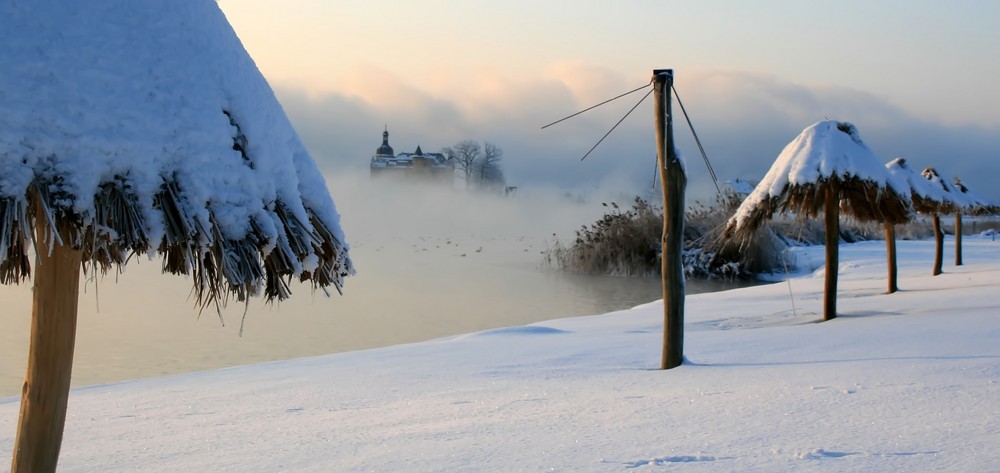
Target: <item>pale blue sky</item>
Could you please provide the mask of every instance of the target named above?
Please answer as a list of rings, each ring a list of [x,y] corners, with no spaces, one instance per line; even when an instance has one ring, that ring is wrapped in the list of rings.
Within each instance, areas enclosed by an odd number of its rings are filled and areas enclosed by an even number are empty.
[[[713,155],[739,175],[720,175],[724,179],[762,173],[784,145],[805,127],[824,118],[854,121],[869,144],[887,160],[904,153],[919,165],[945,165],[931,161],[944,152],[962,154],[946,162],[955,174],[970,175],[974,166],[1000,160],[1000,63],[994,56],[1000,37],[1000,2],[988,1],[697,1],[526,1],[487,2],[439,0],[417,2],[294,0],[223,0],[219,3],[319,160],[352,163],[365,160],[378,143],[381,126],[388,122],[397,151],[421,145],[434,150],[465,138],[494,140],[507,151],[510,178],[533,181],[586,151],[630,106],[631,102],[548,134],[537,132],[539,125],[645,83],[653,68],[672,67],[677,71],[677,86]],[[639,170],[608,162],[581,166],[548,181],[595,181],[612,172],[638,176]],[[630,143],[648,131],[648,112],[638,112],[637,124],[623,129],[620,144],[609,138],[605,152],[615,155],[647,153]],[[747,138],[747,119],[758,132]],[[531,166],[517,159],[533,154]]]

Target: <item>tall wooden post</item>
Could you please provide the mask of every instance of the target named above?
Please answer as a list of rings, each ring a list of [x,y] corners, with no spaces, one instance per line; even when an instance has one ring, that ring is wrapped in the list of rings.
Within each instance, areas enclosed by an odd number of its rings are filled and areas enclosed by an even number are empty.
[[[661,242],[661,266],[664,312],[664,337],[661,369],[670,369],[681,365],[683,361],[684,311],[685,286],[682,260],[686,174],[677,154],[673,139],[671,108],[672,69],[658,69],[653,71],[654,93],[654,114],[658,163],[662,186],[664,218]]]
[[[888,288],[887,293],[891,294],[898,291],[897,280],[898,272],[897,265],[896,244],[894,224],[887,222],[885,224],[885,236],[888,259],[887,263],[888,267]]]
[[[960,267],[963,263],[962,258],[962,218],[961,213],[956,213],[955,218],[955,265]]]
[[[840,199],[839,190],[835,182],[831,182],[826,185],[824,214],[825,218],[826,273],[825,278],[824,307],[824,320],[831,320],[836,317],[836,305],[839,264],[839,215]]]
[[[934,266],[932,272],[934,276],[942,274],[943,258],[943,245],[944,235],[941,227],[940,216],[937,214],[933,214],[932,218],[934,237],[935,235],[935,253]]]
[[[62,439],[67,408],[76,332],[79,282],[81,267],[81,251],[54,242],[49,252],[46,235],[49,230],[41,205],[36,202],[35,220],[36,238],[36,263],[33,288],[33,305],[28,364],[22,394],[16,439],[14,444],[11,473],[46,473],[55,472]]]

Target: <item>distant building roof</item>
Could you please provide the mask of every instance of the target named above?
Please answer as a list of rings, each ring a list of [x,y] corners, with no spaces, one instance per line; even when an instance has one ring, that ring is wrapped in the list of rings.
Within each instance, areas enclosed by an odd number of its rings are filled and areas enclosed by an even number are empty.
[[[381,145],[376,151],[376,156],[385,157],[394,157],[394,152],[393,148],[389,145],[388,140],[389,134],[386,127],[383,133],[383,141]]]
[[[375,168],[410,167],[414,166],[414,158],[420,159],[429,160],[431,167],[448,167],[452,165],[444,154],[440,153],[424,153],[420,145],[417,146],[415,152],[411,153],[400,153],[397,155],[393,155],[393,149],[388,143],[388,132],[386,127],[383,133],[383,141],[381,146],[377,150],[375,155],[371,158],[370,167]]]

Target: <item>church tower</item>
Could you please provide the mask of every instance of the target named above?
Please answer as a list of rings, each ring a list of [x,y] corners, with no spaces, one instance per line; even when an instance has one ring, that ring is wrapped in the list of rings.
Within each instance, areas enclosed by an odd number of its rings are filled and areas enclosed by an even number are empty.
[[[393,148],[389,145],[388,140],[389,134],[387,130],[387,124],[383,133],[383,140],[381,145],[376,151],[375,159],[376,158],[390,159],[395,157]]]

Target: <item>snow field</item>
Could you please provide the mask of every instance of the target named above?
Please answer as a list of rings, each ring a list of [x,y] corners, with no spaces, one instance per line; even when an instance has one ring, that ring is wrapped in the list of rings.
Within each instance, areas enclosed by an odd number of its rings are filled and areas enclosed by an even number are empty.
[[[78,389],[72,392],[60,467],[62,471],[665,471],[680,466],[687,472],[842,471],[1000,471],[1000,428],[995,420],[1000,412],[1000,309],[995,294],[1000,284],[1000,244],[987,237],[965,237],[966,264],[931,277],[932,241],[900,241],[900,293],[885,295],[884,241],[843,245],[838,319],[821,323],[822,269],[790,280],[796,308],[792,313],[787,282],[687,297],[686,364],[674,370],[658,371],[663,310],[658,302],[610,314],[565,319],[463,335],[428,342]],[[0,455],[8,455],[18,410],[17,398],[0,399]],[[822,247],[794,248],[800,262],[822,262]]]

